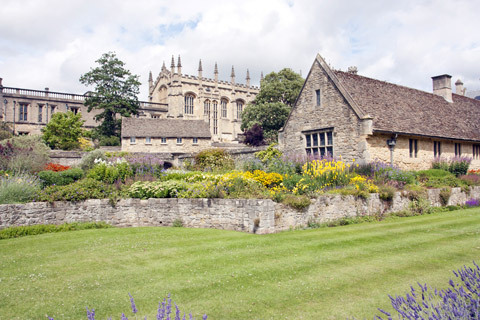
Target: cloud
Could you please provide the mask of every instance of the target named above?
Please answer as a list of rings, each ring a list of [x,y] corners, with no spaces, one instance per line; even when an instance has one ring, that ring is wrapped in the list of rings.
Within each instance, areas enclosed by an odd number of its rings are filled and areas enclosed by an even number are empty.
[[[455,79],[461,78],[468,89],[480,89],[479,71],[475,69],[480,55],[480,43],[478,34],[480,23],[476,16],[476,2],[472,0],[450,1],[446,0],[428,1],[410,0],[390,2],[372,0],[359,2],[345,1],[284,0],[206,1],[183,0],[179,1],[151,0],[125,1],[88,0],[82,1],[41,0],[20,1],[5,0],[2,4],[2,16],[0,26],[4,31],[0,40],[0,77],[4,77],[4,85],[40,89],[47,87],[55,91],[83,92],[88,90],[78,82],[79,76],[95,66],[95,60],[107,51],[115,51],[132,73],[140,75],[143,84],[140,99],[147,99],[148,72],[158,73],[164,60],[169,68],[171,55],[181,55],[184,73],[197,74],[198,60],[202,59],[204,76],[213,77],[213,63],[218,62],[221,79],[228,80],[234,64],[238,82],[243,82],[248,68],[253,82],[258,84],[260,75],[286,67],[306,75],[316,54],[320,53],[333,67],[345,70],[352,65],[357,65],[360,74],[428,91],[431,90],[431,76],[448,73]]]

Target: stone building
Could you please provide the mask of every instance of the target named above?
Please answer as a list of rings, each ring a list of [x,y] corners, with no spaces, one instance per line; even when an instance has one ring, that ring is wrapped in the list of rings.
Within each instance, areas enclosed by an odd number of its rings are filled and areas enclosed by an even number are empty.
[[[210,129],[208,123],[202,120],[165,119],[145,118],[124,118],[122,122],[122,151],[132,152],[153,153],[194,153],[211,147],[211,138]]]
[[[452,93],[450,75],[433,76],[433,93],[426,92],[361,76],[356,73],[356,68],[351,68],[348,73],[331,69],[321,56],[317,55],[298,98],[279,136],[280,147],[288,154],[334,155],[350,162],[355,159],[360,162],[368,162],[376,159],[408,169],[425,169],[430,167],[432,160],[436,157],[448,158],[455,156],[467,156],[473,158],[471,168],[480,168],[480,101],[466,97],[461,81],[455,82],[457,95]]]
[[[251,102],[259,92],[259,88],[250,85],[250,77],[248,69],[246,75],[246,84],[236,83],[234,67],[232,67],[230,81],[219,81],[218,76],[218,68],[216,63],[214,69],[214,79],[204,78],[202,74],[203,70],[201,59],[198,68],[198,76],[182,74],[182,65],[180,55],[176,65],[173,56],[171,63],[170,70],[167,69],[164,62],[159,74],[154,82],[150,71],[149,82],[149,101],[168,105],[168,113],[157,114],[161,118],[173,118],[187,120],[202,120],[208,123],[213,141],[218,142],[233,142],[238,141],[238,135],[242,132],[240,128],[242,112],[247,103]]]
[[[98,111],[93,109],[89,114],[84,104],[85,96],[71,93],[54,92],[46,88],[43,90],[36,90],[3,86],[1,77],[0,80],[0,121],[8,123],[12,128],[16,134],[41,134],[41,129],[51,120],[53,113],[71,111],[75,113],[80,112],[84,121],[84,127],[91,129],[98,125],[94,118]],[[150,102],[140,101],[140,107],[139,111],[141,116],[153,118],[160,113],[167,113],[168,107],[166,104]]]

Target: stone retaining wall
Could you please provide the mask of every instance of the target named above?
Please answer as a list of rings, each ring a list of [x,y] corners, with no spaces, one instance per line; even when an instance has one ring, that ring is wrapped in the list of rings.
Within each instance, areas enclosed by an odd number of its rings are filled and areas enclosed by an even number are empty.
[[[261,234],[273,233],[305,225],[310,221],[321,223],[345,217],[351,217],[400,211],[407,208],[410,202],[406,196],[398,191],[392,201],[388,202],[382,201],[377,194],[371,194],[369,198],[365,200],[351,196],[331,195],[324,195],[312,200],[312,205],[300,211],[267,199],[150,199],[146,200],[134,199],[123,199],[117,202],[114,207],[106,200],[92,199],[77,203],[65,202],[14,204],[0,205],[0,228],[40,224],[59,224],[69,222],[104,221],[115,226],[124,227],[149,226],[171,226],[175,220],[181,220],[185,227],[226,229]],[[462,205],[470,198],[480,198],[480,187],[473,187],[468,195],[459,188],[453,188],[448,205]],[[441,206],[440,190],[428,190],[428,198],[433,206]]]

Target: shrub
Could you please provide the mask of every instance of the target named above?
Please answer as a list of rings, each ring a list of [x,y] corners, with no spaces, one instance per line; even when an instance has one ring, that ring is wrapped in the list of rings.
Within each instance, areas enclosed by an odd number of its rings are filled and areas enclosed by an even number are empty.
[[[439,195],[442,206],[446,206],[448,203],[451,193],[451,188],[449,187],[445,187],[440,190],[440,194]]]
[[[311,204],[311,201],[309,197],[302,195],[300,195],[286,194],[281,201],[281,203],[282,203],[298,210],[302,210],[307,207]]]
[[[49,149],[42,140],[40,136],[16,136],[11,139],[0,141],[0,170],[7,170],[21,172],[35,173],[43,170],[45,164],[49,162]]]
[[[479,305],[480,297],[480,267],[474,262],[475,268],[465,266],[457,271],[453,271],[454,275],[461,280],[461,283],[456,283],[452,280],[449,281],[450,288],[446,289],[429,289],[427,285],[418,283],[420,290],[416,290],[412,285],[410,294],[407,293],[405,298],[401,296],[389,296],[392,306],[398,315],[398,319],[439,319],[480,319],[480,309]],[[397,317],[386,311],[377,309],[383,314],[392,319]],[[379,316],[375,316],[375,319],[384,320]]]
[[[106,160],[107,158],[104,152],[100,150],[95,150],[90,152],[89,152],[82,157],[80,166],[83,170],[87,171],[94,167],[95,165],[95,160],[99,159],[102,160]]]
[[[99,159],[95,160],[96,164],[87,174],[87,177],[91,178],[111,184],[112,184],[118,180],[125,182],[127,178],[132,177],[133,175],[133,171],[128,163],[124,158],[118,158],[111,162],[104,161]]]
[[[195,157],[195,169],[202,171],[217,171],[232,170],[234,167],[234,162],[230,155],[223,149],[208,149],[198,153]]]
[[[272,172],[274,173],[267,173],[261,170],[256,170],[252,172],[245,172],[244,175],[245,177],[250,178],[259,182],[265,186],[265,187],[270,188],[277,186],[281,183],[283,179],[282,175]]]
[[[379,197],[381,200],[388,201],[392,201],[397,190],[397,189],[392,186],[384,184],[379,186]]]
[[[476,186],[480,185],[480,175],[478,174],[470,174],[466,175],[463,175],[458,178],[466,183],[466,184],[471,185],[476,185]]]
[[[81,168],[73,168],[66,170],[57,172],[48,170],[42,171],[37,174],[40,179],[42,184],[42,188],[47,186],[54,185],[66,185],[74,182],[81,179],[84,173]]]
[[[291,191],[294,190],[294,189],[302,178],[302,175],[296,174],[285,174],[284,177],[283,181],[283,185],[286,189]]]
[[[254,124],[250,129],[245,132],[245,141],[244,139],[245,144],[253,146],[259,146],[263,144],[263,139],[264,139],[262,127],[258,124]]]
[[[100,136],[99,139],[99,145],[102,146],[120,146],[121,144],[120,138],[116,136]]]
[[[219,191],[227,198],[263,198],[268,197],[267,190],[261,183],[254,179],[248,174],[243,173],[234,171],[226,174],[221,177],[217,185],[220,190]]]
[[[248,171],[252,172],[256,170],[265,170],[265,167],[262,162],[258,159],[253,159],[251,160],[247,160],[242,163],[242,170],[244,171]]]
[[[268,146],[266,150],[260,151],[255,153],[255,157],[259,159],[263,164],[267,164],[274,160],[280,159],[282,155],[282,152],[276,148],[277,144],[278,143],[273,143]]]
[[[112,226],[104,222],[75,222],[73,223],[67,223],[59,225],[41,225],[23,226],[11,227],[0,230],[0,239],[6,239],[15,238],[32,235],[37,235],[47,233],[52,233],[61,232],[82,230],[93,229],[97,229],[112,228]]]
[[[9,139],[13,137],[13,131],[8,123],[4,122],[1,122],[0,125],[0,141],[5,139]]]
[[[172,224],[172,227],[183,227],[183,221],[180,219],[175,219]]]
[[[35,195],[40,189],[40,183],[37,177],[27,173],[16,173],[10,174],[6,173],[0,177],[0,204],[17,203],[22,203],[27,202],[33,199]]]
[[[81,146],[79,140],[83,132],[82,126],[85,121],[82,118],[81,113],[75,114],[69,110],[68,112],[62,112],[54,113],[48,123],[42,130],[44,140],[50,148],[54,149],[69,150],[77,149]]]
[[[91,178],[86,178],[68,185],[62,186],[49,186],[37,193],[34,198],[34,201],[45,201],[49,202],[58,201],[81,201],[89,199],[115,199],[120,195],[113,185],[106,184]]]
[[[347,167],[344,162],[324,159],[322,160],[315,160],[305,163],[302,169],[303,173],[302,177],[292,191],[296,194],[302,194],[315,192],[327,188],[333,188],[337,186],[343,186],[348,185],[350,178],[346,169]]]
[[[439,169],[446,170],[452,173],[456,176],[465,175],[467,174],[469,166],[473,158],[465,157],[453,157],[448,160],[439,157],[435,159],[432,163],[432,169]]]
[[[139,181],[134,183],[129,187],[128,191],[128,195],[133,198],[147,199],[150,198],[173,198],[177,197],[179,193],[188,189],[188,184],[183,181],[172,180],[168,181],[155,181],[151,182],[147,181]]]

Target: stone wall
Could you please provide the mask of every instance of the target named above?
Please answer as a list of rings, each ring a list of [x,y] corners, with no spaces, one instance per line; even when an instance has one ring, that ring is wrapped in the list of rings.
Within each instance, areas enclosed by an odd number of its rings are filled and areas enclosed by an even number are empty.
[[[369,198],[365,200],[351,196],[331,195],[325,195],[313,200],[311,205],[303,210],[297,210],[271,200],[261,199],[152,199],[145,200],[135,199],[125,199],[118,201],[114,207],[106,200],[93,199],[77,203],[65,202],[14,204],[0,205],[0,228],[40,224],[59,224],[68,222],[91,221],[104,221],[115,226],[124,227],[149,226],[171,226],[175,220],[181,220],[185,227],[226,229],[261,234],[267,234],[307,225],[310,220],[321,223],[345,217],[351,217],[401,211],[409,206],[409,199],[398,191],[392,201],[388,202],[382,201],[377,194],[371,194]],[[470,198],[480,198],[480,187],[473,187],[468,195],[462,192],[460,188],[453,188],[448,205],[462,205]],[[433,206],[440,206],[440,190],[429,190],[428,195],[430,201]]]

